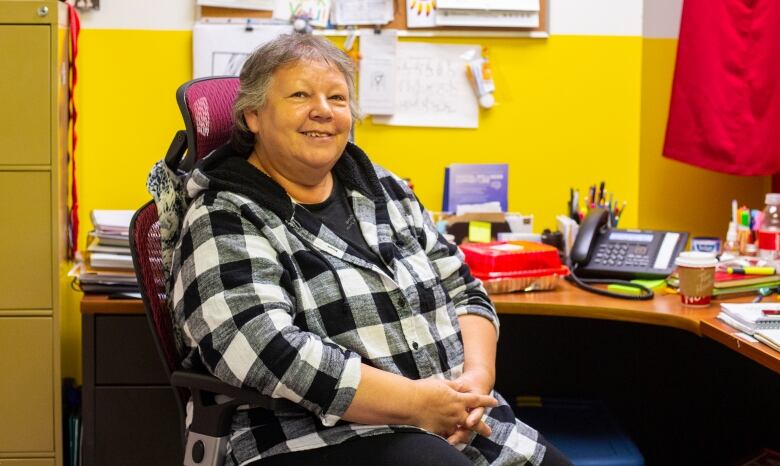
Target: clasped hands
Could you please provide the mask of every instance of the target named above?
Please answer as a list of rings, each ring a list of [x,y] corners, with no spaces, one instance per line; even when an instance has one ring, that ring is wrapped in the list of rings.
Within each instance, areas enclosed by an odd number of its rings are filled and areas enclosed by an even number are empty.
[[[488,384],[484,379],[477,374],[467,372],[455,380],[429,379],[416,381],[416,388],[413,401],[419,407],[416,425],[424,429],[447,438],[448,442],[454,445],[468,442],[472,431],[480,435],[487,437],[493,432],[483,419],[486,407],[495,407],[498,403],[496,399],[486,394],[491,391],[492,384]]]

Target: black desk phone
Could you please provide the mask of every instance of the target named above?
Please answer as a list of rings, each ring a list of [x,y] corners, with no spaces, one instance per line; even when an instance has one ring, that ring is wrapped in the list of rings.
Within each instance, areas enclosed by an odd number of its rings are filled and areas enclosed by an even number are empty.
[[[673,272],[675,267],[674,260],[687,243],[688,233],[667,231],[610,229],[607,224],[609,215],[605,209],[598,208],[590,211],[582,223],[570,253],[570,260],[573,271],[578,277],[611,278],[626,280],[664,278]]]

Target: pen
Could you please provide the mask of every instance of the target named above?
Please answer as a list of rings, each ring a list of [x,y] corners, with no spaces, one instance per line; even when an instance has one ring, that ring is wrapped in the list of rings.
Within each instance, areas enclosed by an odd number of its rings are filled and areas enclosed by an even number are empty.
[[[777,272],[774,267],[727,267],[726,269],[727,273],[732,274],[762,275],[773,275]]]

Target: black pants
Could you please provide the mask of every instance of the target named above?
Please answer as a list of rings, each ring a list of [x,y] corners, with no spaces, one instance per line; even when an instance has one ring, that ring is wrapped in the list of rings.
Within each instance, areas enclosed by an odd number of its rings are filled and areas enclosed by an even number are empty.
[[[251,466],[325,466],[329,465],[348,466],[474,466],[468,458],[444,440],[429,434],[409,432],[379,435],[355,438],[336,445],[277,455],[251,463]],[[538,441],[547,448],[541,466],[572,466],[571,462],[558,450],[540,435]]]

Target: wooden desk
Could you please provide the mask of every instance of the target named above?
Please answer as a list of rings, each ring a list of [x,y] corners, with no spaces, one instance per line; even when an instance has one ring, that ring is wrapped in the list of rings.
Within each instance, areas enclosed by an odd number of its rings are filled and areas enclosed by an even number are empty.
[[[703,309],[683,308],[677,295],[658,296],[652,301],[626,301],[590,294],[563,283],[557,291],[498,295],[492,297],[504,323],[497,361],[497,388],[503,395],[536,394],[564,397],[572,396],[604,400],[639,446],[649,466],[671,466],[697,464],[723,466],[762,447],[779,448],[780,428],[776,423],[780,406],[773,401],[780,387],[780,354],[761,344],[752,344],[734,337],[733,330],[717,321],[718,303]],[[159,366],[140,300],[110,299],[104,296],[87,295],[81,302],[84,326],[84,423],[85,451],[92,460],[84,465],[173,464],[178,456],[178,426],[172,423],[146,441],[147,449],[123,450],[125,435],[100,423],[101,414],[118,412],[113,406],[125,406],[123,418],[177,420],[174,398],[160,386],[162,381],[134,377],[133,383],[108,386],[99,378],[101,362],[111,352],[119,331],[127,335],[121,347],[131,346],[127,341],[133,334],[139,343],[132,364]],[[138,457],[146,452],[169,447],[167,455],[155,453],[154,459]],[[130,361],[126,361],[121,374],[124,378]]]
[[[710,338],[776,372],[780,374],[780,353],[766,345],[759,342],[751,342],[737,336],[738,331],[715,318],[709,318],[701,321],[700,327],[702,336]]]
[[[586,293],[565,281],[558,290],[547,292],[503,294],[490,296],[500,314],[536,315],[600,319],[639,323],[677,328],[711,339],[764,366],[780,374],[780,353],[761,343],[752,343],[735,336],[736,330],[716,319],[719,309],[719,301],[714,301],[708,308],[688,308],[681,306],[678,295],[657,295],[653,300],[641,301],[622,300]],[[751,297],[729,299],[729,302],[750,302]]]
[[[702,337],[709,338],[780,374],[780,353],[760,343],[752,343],[735,336],[736,330],[715,319],[720,309],[717,300],[708,308],[688,308],[681,306],[678,295],[657,295],[653,300],[645,301],[620,300],[584,292],[564,281],[557,290],[546,292],[499,294],[490,296],[500,314],[534,315],[598,319],[647,324],[681,329]],[[110,299],[101,295],[85,295],[81,304],[81,314],[144,314],[143,305],[140,300],[128,299]],[[750,302],[750,296],[728,300],[734,302]]]
[[[109,299],[105,296],[87,295],[81,301],[82,322],[83,400],[82,408],[83,430],[82,462],[84,466],[134,466],[138,465],[161,466],[176,464],[181,457],[179,414],[176,400],[169,383],[166,371],[157,353],[141,300],[125,299]]]

